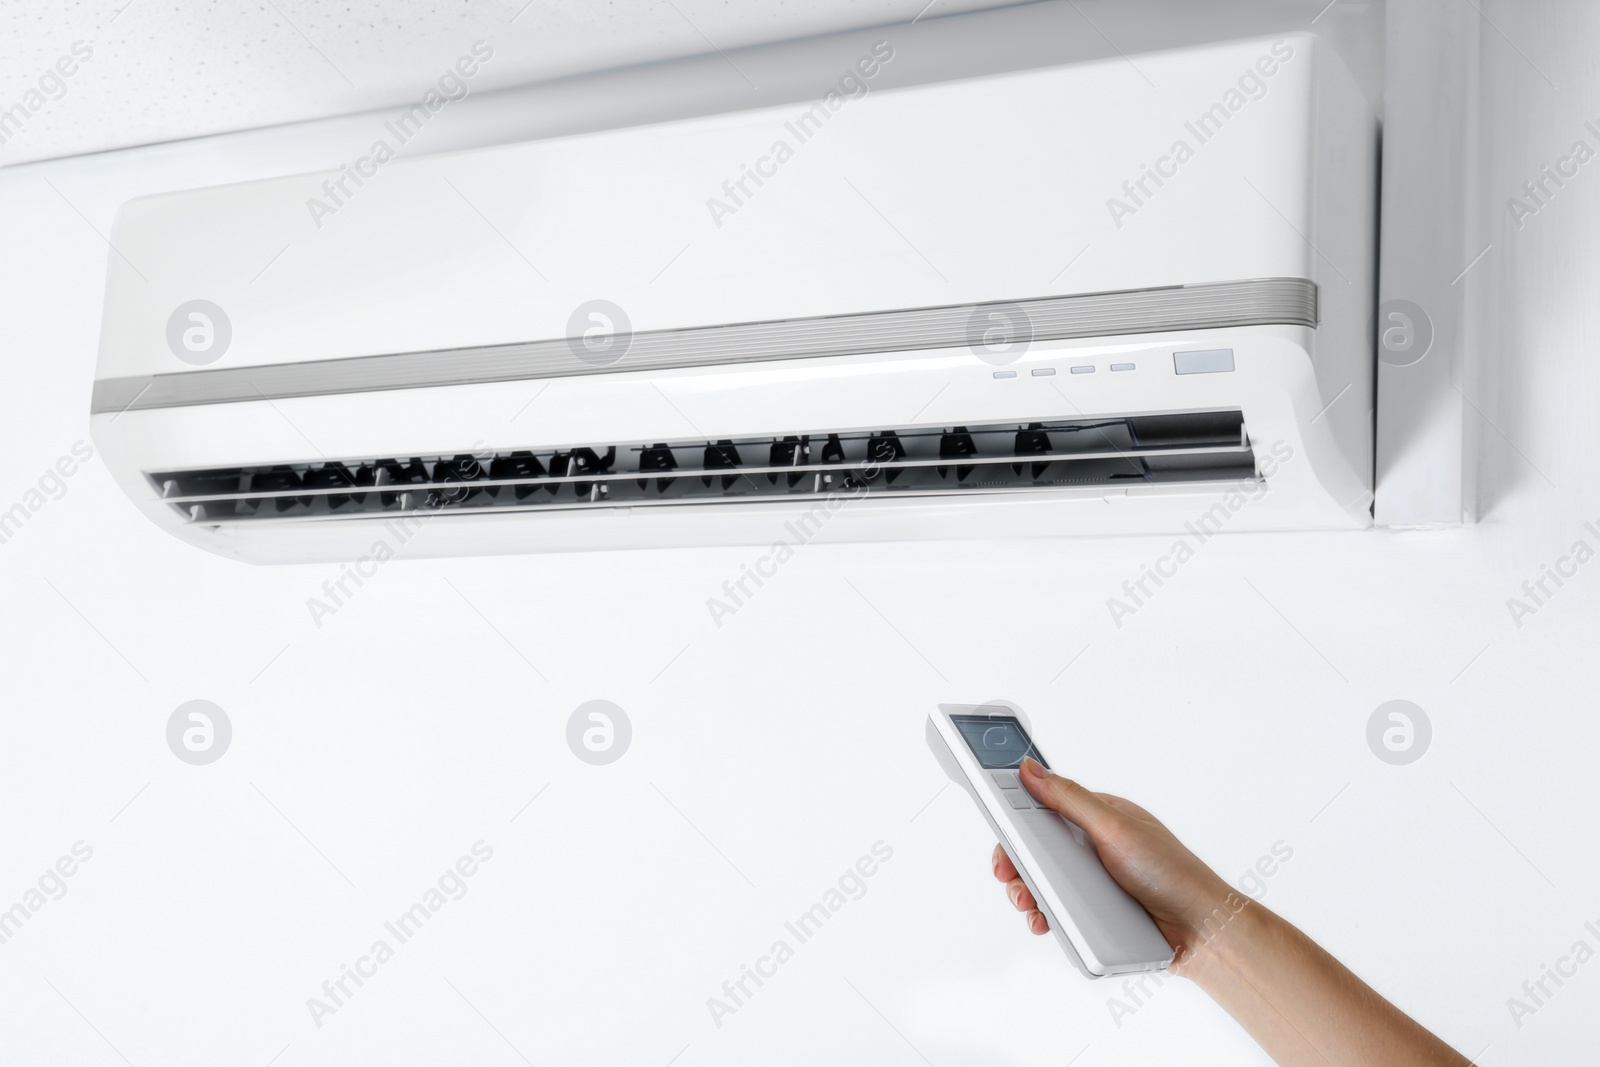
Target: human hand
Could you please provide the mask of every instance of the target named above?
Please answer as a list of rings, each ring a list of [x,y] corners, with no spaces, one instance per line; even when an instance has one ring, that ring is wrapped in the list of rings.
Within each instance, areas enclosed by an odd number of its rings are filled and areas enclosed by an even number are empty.
[[[1020,779],[1029,793],[1088,833],[1109,873],[1152,917],[1176,954],[1169,970],[1193,980],[1234,1016],[1278,1063],[1290,1067],[1467,1067],[1467,1060],[1383,998],[1295,927],[1232,889],[1144,808],[1117,796],[1091,792],[1027,759],[1020,768]],[[1035,935],[1047,932],[1048,924],[1002,847],[995,846],[993,869]],[[1217,936],[1226,925],[1229,936]]]
[[[1226,904],[1231,888],[1143,807],[1115,795],[1091,792],[1075,782],[1053,774],[1030,758],[1021,764],[1021,781],[1031,794],[1084,830],[1095,844],[1102,862],[1117,883],[1146,909],[1177,954],[1176,967],[1203,937],[1204,923]],[[997,844],[992,858],[995,877],[1005,883],[1013,906],[1025,913],[1029,928],[1036,936],[1048,932],[1049,925],[1004,849]]]

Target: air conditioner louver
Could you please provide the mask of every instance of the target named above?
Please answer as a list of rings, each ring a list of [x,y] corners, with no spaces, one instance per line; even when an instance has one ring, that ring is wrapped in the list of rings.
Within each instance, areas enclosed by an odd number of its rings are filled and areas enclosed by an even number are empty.
[[[1239,410],[1170,415],[974,425],[903,427],[754,437],[616,444],[540,451],[526,449],[420,457],[383,457],[151,473],[149,477],[166,502],[192,522],[211,524],[381,516],[443,511],[538,510],[794,500],[835,492],[906,497],[986,492],[1022,493],[1075,486],[1230,481],[1255,478],[1255,459]]]

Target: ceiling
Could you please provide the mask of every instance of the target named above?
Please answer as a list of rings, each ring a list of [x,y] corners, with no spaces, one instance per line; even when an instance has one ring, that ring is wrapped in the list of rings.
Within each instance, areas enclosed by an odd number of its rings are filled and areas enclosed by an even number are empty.
[[[1005,6],[1016,0],[532,0],[355,0],[335,5],[308,0],[265,0],[232,4],[208,0],[76,0],[58,5],[0,5],[0,111],[24,116],[0,128],[0,166],[356,112],[416,101],[481,40],[493,53],[468,83],[474,93],[565,76],[830,32]]]

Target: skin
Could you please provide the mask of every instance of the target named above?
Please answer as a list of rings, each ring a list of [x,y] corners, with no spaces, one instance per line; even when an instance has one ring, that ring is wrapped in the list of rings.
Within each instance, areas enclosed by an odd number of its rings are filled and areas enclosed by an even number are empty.
[[[1194,981],[1237,1020],[1280,1066],[1292,1067],[1470,1067],[1466,1059],[1383,998],[1291,924],[1230,887],[1146,810],[1121,797],[1091,791],[1026,759],[1020,778],[1030,793],[1083,829],[1095,843],[1102,861],[1115,880],[1148,911],[1176,954],[1170,972]],[[993,853],[993,872],[1035,936],[1048,933],[1048,924],[1006,853],[998,844]]]

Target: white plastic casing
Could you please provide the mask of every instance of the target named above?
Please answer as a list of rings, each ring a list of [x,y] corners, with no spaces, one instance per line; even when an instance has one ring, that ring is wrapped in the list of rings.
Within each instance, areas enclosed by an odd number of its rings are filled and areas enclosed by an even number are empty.
[[[257,562],[360,557],[383,537],[372,519],[204,525],[161,503],[146,471],[607,443],[1240,408],[1258,458],[1275,456],[1260,485],[1155,486],[865,501],[839,509],[816,540],[1007,536],[1360,527],[1370,524],[1372,367],[1370,343],[1376,130],[1370,108],[1332,51],[1309,34],[1138,56],[1153,91],[1120,58],[848,97],[804,143],[791,130],[810,105],[792,105],[388,163],[315,224],[308,206],[340,175],[314,174],[162,195],[126,203],[114,228],[97,382],[566,337],[574,308],[599,297],[625,308],[634,332],[1264,278],[1306,278],[1318,286],[1318,326],[1273,325],[1034,342],[1002,378],[966,347],[97,412],[91,426],[102,456],[137,507],[175,534],[217,552]],[[408,552],[448,554],[770,542],[807,503],[769,502],[687,507],[440,516]],[[195,298],[220,305],[232,324],[231,346],[210,368],[181,363],[166,344],[168,317]],[[1233,372],[1176,375],[1174,351],[1232,348]],[[755,165],[773,172],[729,213],[712,208]],[[1215,107],[1226,115],[1203,142],[1191,126]],[[794,151],[781,163],[760,163],[785,139]],[[1178,141],[1191,145],[1184,163],[1171,161]],[[1143,175],[1151,168],[1173,172],[1159,185]]]

